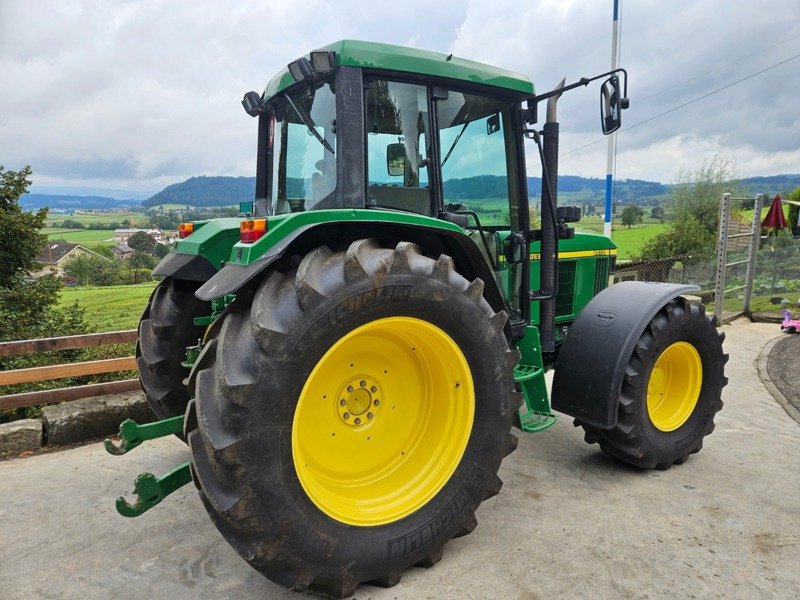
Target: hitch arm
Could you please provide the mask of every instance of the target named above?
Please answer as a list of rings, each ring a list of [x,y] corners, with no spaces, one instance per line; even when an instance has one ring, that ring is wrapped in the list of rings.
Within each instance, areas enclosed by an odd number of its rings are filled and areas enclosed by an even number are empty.
[[[119,514],[126,517],[137,517],[159,503],[167,496],[192,480],[189,461],[162,476],[158,477],[151,473],[142,473],[135,479],[134,492],[137,496],[136,503],[130,504],[122,495],[116,499],[116,508]]]
[[[138,424],[131,419],[127,419],[121,423],[119,434],[105,439],[104,443],[106,451],[113,455],[122,455],[138,446],[144,441],[178,433],[183,430],[183,414],[174,417],[146,424]]]

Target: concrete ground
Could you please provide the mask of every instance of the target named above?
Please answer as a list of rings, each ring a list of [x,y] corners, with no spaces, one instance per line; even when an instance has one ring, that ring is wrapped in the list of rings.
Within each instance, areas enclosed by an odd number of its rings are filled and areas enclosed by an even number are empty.
[[[766,342],[779,334],[776,325],[739,321],[725,328],[730,358],[724,408],[702,452],[666,472],[646,472],[623,466],[601,455],[596,446],[587,446],[566,417],[545,433],[522,436],[518,450],[505,461],[501,473],[506,485],[499,495],[483,504],[478,513],[479,526],[472,535],[450,542],[443,560],[431,570],[411,568],[396,588],[360,587],[356,598],[654,598],[678,597],[793,598],[800,596],[800,428],[762,385],[754,364]],[[298,598],[303,596],[278,588],[250,568],[223,540],[206,515],[192,485],[186,486],[139,519],[125,519],[114,512],[114,496],[130,491],[135,474],[145,470],[161,473],[189,458],[186,447],[172,438],[154,442],[120,458],[107,455],[99,444],[0,463],[0,597],[6,599],[51,598]]]

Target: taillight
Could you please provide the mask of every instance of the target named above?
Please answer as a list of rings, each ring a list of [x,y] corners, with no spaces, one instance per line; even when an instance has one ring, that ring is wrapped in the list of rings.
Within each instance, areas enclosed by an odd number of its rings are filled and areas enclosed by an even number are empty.
[[[190,222],[186,223],[179,223],[178,235],[181,239],[185,238],[192,234],[194,230],[194,223]]]
[[[267,219],[252,219],[248,220],[245,220],[240,223],[240,241],[244,243],[252,243],[256,241],[266,233],[267,229]]]

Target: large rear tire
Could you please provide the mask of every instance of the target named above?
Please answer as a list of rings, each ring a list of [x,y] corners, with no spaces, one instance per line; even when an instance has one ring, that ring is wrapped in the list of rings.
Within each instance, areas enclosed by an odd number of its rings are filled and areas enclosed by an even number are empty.
[[[618,423],[612,430],[604,430],[575,420],[585,431],[585,441],[599,444],[603,452],[638,467],[663,470],[686,461],[690,454],[698,452],[702,448],[704,438],[714,430],[714,416],[722,408],[721,391],[728,381],[723,372],[727,358],[722,349],[724,334],[718,333],[711,318],[706,316],[702,305],[678,296],[666,304],[651,320],[640,336],[627,366],[618,403]]]
[[[190,398],[183,380],[189,375],[189,370],[180,364],[186,360],[186,347],[195,345],[204,333],[205,327],[194,325],[194,318],[211,314],[210,303],[201,301],[193,295],[202,283],[168,277],[161,281],[152,294],[139,324],[139,335],[136,346],[136,355],[140,381],[149,405],[159,420],[183,414]]]
[[[203,502],[216,526],[246,561],[274,582],[296,590],[311,589],[335,597],[348,596],[362,582],[386,586],[396,584],[411,565],[430,566],[440,559],[446,541],[473,530],[477,505],[499,492],[502,483],[497,475],[501,461],[518,443],[509,431],[520,398],[513,388],[513,366],[518,358],[503,334],[506,313],[494,313],[483,298],[481,280],[469,282],[456,272],[449,257],[426,258],[414,244],[402,243],[389,250],[370,240],[358,240],[340,253],[321,246],[305,256],[296,269],[272,272],[256,292],[251,306],[233,310],[225,319],[217,339],[215,363],[196,374],[196,430],[189,432],[195,477]]]

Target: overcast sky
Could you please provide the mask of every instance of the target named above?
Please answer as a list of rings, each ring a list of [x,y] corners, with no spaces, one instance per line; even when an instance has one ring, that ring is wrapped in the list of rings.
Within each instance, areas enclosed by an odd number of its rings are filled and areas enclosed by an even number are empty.
[[[194,175],[254,175],[257,122],[246,115],[239,102],[244,91],[261,89],[276,70],[310,50],[344,37],[415,46],[494,64],[527,74],[542,93],[566,76],[568,82],[609,70],[612,0],[490,1],[405,0],[397,3],[338,1],[205,2],[0,0],[0,163],[13,170],[31,164],[36,186],[115,188],[151,192]],[[622,3],[621,64],[630,72],[630,103],[618,141],[617,177],[673,182],[680,170],[719,153],[735,160],[740,176],[800,173],[800,57],[800,20],[800,0],[774,0],[770,2],[627,0]],[[562,173],[604,178],[607,148],[604,141],[577,151],[572,150],[602,137],[599,130],[599,91],[597,85],[565,95],[560,104]],[[789,59],[786,63],[646,124],[630,126]],[[539,175],[538,159],[529,152],[529,175]]]

